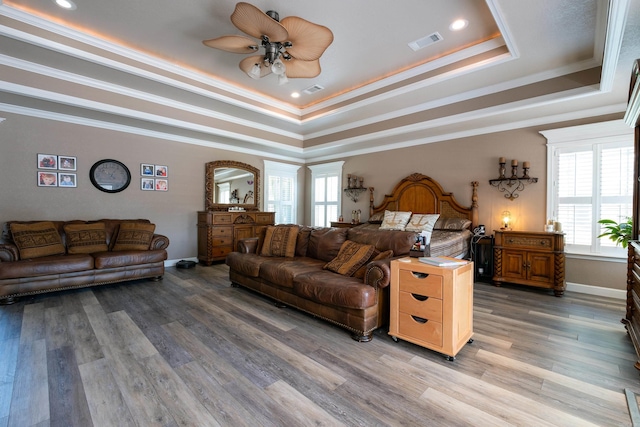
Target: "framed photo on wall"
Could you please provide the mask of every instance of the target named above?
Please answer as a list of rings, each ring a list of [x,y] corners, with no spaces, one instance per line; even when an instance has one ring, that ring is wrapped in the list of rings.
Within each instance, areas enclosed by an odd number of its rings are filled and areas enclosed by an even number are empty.
[[[150,191],[154,191],[154,179],[152,178],[141,178],[141,190]]]
[[[54,170],[58,168],[57,159],[57,155],[45,154],[37,154],[37,168],[40,169],[54,169]]]
[[[163,165],[155,165],[155,176],[158,177],[168,177],[168,167]]]
[[[58,186],[60,187],[73,188],[77,187],[77,178],[75,173],[67,173],[59,172],[58,175]]]
[[[154,165],[152,164],[146,164],[142,163],[141,166],[141,172],[140,172],[142,176],[154,176]]]
[[[57,173],[55,172],[37,171],[37,178],[38,186],[47,187],[57,187]]]
[[[168,191],[168,180],[166,179],[155,179],[155,190],[158,191]]]
[[[75,171],[77,170],[76,157],[68,156],[58,156],[58,169],[61,170]]]

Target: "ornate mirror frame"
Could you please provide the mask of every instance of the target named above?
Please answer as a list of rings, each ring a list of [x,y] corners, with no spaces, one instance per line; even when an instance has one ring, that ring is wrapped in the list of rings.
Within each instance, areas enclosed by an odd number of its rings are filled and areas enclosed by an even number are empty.
[[[214,161],[206,163],[205,168],[205,209],[216,211],[227,211],[230,206],[243,208],[247,211],[259,211],[260,170],[246,163],[231,161],[223,161]],[[233,168],[247,171],[254,174],[253,191],[253,202],[248,204],[240,203],[215,203],[215,178],[214,173],[217,168]]]

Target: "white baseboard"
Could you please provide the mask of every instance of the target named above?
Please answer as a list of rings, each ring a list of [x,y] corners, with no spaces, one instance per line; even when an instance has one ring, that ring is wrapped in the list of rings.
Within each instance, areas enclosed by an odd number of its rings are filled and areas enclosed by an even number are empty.
[[[626,290],[607,288],[596,286],[573,283],[567,282],[566,286],[566,290],[569,291],[581,293],[625,300],[627,296],[626,294]]]
[[[198,258],[196,257],[189,257],[191,258],[186,258],[171,260],[165,260],[164,262],[164,266],[167,267],[173,267],[175,266],[177,262],[184,260],[191,261],[198,263]]]

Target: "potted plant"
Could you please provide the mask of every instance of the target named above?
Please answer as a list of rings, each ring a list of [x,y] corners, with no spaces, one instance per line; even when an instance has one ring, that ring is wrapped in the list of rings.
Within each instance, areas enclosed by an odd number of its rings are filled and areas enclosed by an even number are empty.
[[[613,220],[607,219],[602,219],[597,222],[604,225],[605,232],[599,235],[598,238],[607,237],[618,245],[620,245],[624,248],[627,248],[629,240],[631,239],[633,227],[632,218],[628,217],[625,221],[619,223]]]

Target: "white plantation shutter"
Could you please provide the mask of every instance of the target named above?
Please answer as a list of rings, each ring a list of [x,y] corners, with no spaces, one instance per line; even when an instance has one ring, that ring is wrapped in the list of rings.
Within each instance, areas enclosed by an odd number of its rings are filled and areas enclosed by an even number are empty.
[[[275,224],[292,224],[297,223],[297,173],[299,166],[269,161],[265,161],[265,181],[266,179],[265,197],[266,201],[265,210],[271,212],[275,212]]]
[[[342,169],[343,161],[319,165],[309,166],[312,172],[312,224],[315,226],[330,226],[330,222],[337,221],[339,214],[338,214],[341,202],[341,197],[340,184],[342,176]]]
[[[566,251],[572,253],[604,255],[626,257],[626,251],[607,238],[597,238],[603,231],[602,225],[597,223],[601,219],[611,219],[621,223],[631,216],[632,206],[633,176],[633,130],[620,121],[616,121],[540,132],[548,139],[548,218],[560,221],[565,235]]]

